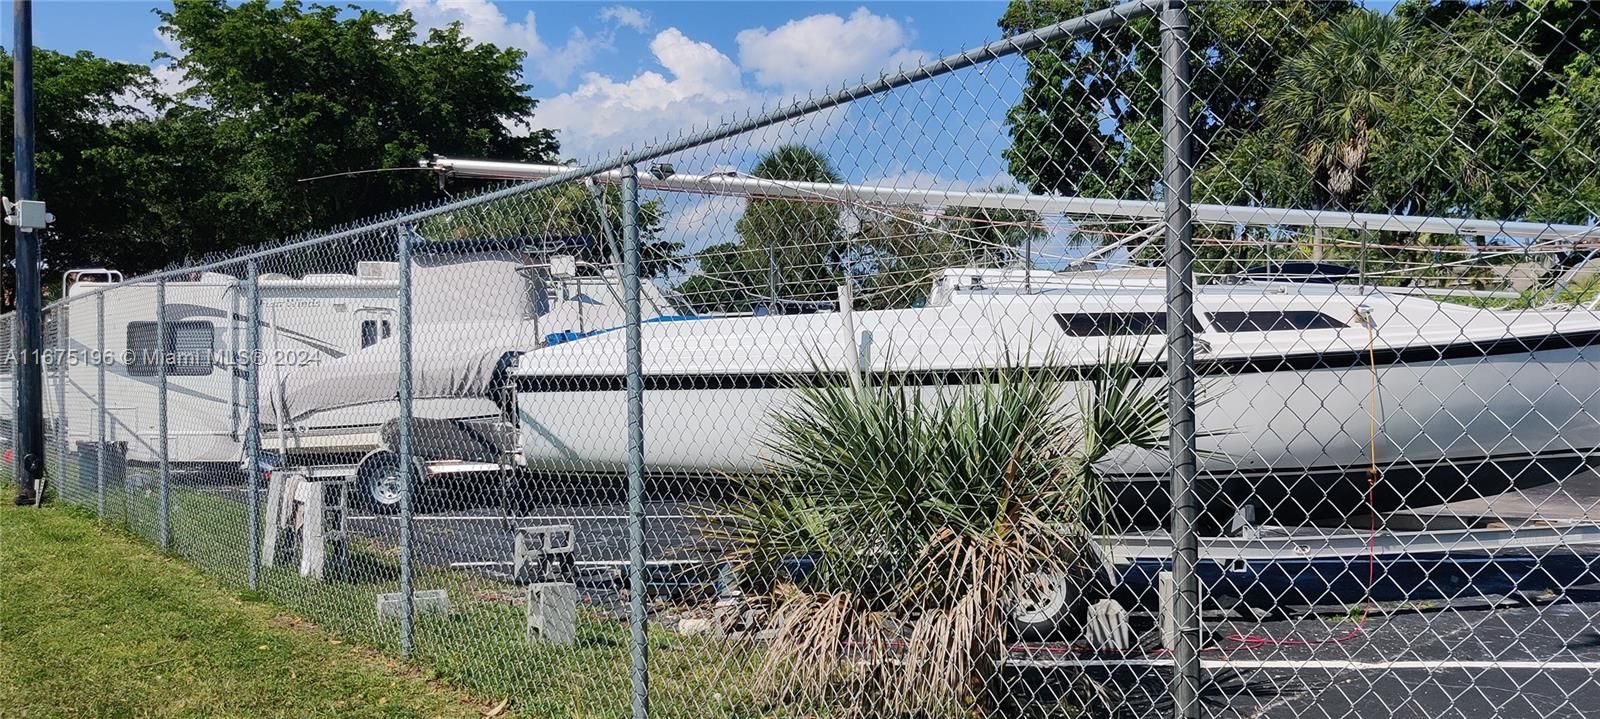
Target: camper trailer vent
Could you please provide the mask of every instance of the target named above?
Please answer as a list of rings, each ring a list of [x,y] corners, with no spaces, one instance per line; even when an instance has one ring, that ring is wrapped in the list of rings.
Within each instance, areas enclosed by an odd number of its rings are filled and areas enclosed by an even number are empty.
[[[398,264],[394,262],[366,261],[357,262],[357,277],[365,280],[399,280]]]

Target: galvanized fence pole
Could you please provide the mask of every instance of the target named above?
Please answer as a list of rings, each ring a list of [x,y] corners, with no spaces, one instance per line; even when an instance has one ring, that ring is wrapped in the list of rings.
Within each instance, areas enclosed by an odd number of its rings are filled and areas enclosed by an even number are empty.
[[[396,233],[398,238],[397,257],[399,277],[397,317],[398,345],[398,382],[399,420],[397,449],[400,485],[400,589],[402,609],[400,642],[402,653],[409,656],[413,648],[414,618],[412,530],[414,505],[414,464],[412,454],[412,391],[412,253],[413,231],[411,225],[401,225]]]
[[[646,604],[647,595],[645,541],[643,393],[640,290],[641,254],[638,220],[638,181],[636,165],[622,167],[623,255],[623,272],[625,319],[628,454],[627,469],[628,492],[627,529],[628,533],[632,691],[632,716],[636,719],[648,717],[648,644]]]
[[[106,365],[108,361],[106,354],[105,319],[105,294],[97,294],[96,299],[96,330],[97,346],[94,361],[96,372],[96,510],[97,515],[104,520],[105,512],[105,493],[109,459],[108,452],[108,418],[106,384]]]
[[[158,465],[159,469],[158,544],[163,550],[170,549],[170,479],[168,393],[169,328],[166,310],[166,279],[159,279],[156,288],[157,320],[156,325],[158,412]]]
[[[1187,10],[1182,0],[1175,0],[1162,11],[1161,26],[1164,163],[1165,244],[1168,320],[1167,354],[1168,365],[1172,514],[1171,518],[1173,583],[1171,619],[1176,635],[1173,649],[1174,671],[1171,688],[1175,718],[1196,719],[1200,716],[1199,589],[1195,567],[1198,560],[1197,522],[1200,508],[1195,482],[1197,476],[1195,399],[1194,247],[1192,242],[1190,84]]]
[[[68,349],[69,345],[68,325],[71,303],[64,303],[59,307],[56,320],[57,344],[54,354],[54,367],[56,374],[57,416],[55,424],[58,467],[56,479],[59,485],[58,497],[65,499],[69,472],[68,466],[69,450],[67,403],[66,405],[69,361]]]
[[[248,365],[244,395],[246,429],[244,443],[248,506],[248,535],[249,549],[248,586],[253,590],[258,588],[261,563],[260,504],[260,491],[261,467],[260,463],[261,437],[259,406],[259,376],[263,362],[260,356],[260,322],[259,263],[253,259],[247,265],[246,285],[245,348],[242,360]]]
[[[11,398],[13,410],[13,420],[10,425],[11,431],[9,441],[13,449],[11,467],[14,480],[20,484],[23,476],[22,462],[24,457],[21,447],[21,393],[22,389],[21,374],[21,359],[24,355],[20,342],[19,313],[13,312],[7,323],[7,330],[9,334],[9,356],[5,359],[9,364],[12,376],[11,389]]]

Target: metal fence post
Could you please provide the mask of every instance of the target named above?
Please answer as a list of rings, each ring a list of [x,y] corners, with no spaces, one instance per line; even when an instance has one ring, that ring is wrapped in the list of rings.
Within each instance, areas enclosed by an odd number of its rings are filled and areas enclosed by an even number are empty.
[[[622,276],[624,286],[628,452],[627,474],[628,486],[628,530],[632,696],[632,716],[636,719],[648,717],[648,650],[645,561],[644,454],[642,354],[640,294],[641,253],[638,220],[638,185],[637,168],[632,164],[622,167],[623,256],[624,268]]]
[[[1171,690],[1175,718],[1192,719],[1200,718],[1199,589],[1195,568],[1198,558],[1197,521],[1200,507],[1194,480],[1197,474],[1195,400],[1195,375],[1193,277],[1194,254],[1191,218],[1191,128],[1189,116],[1188,15],[1183,1],[1175,0],[1162,10],[1161,26],[1164,163],[1165,245],[1168,318],[1168,366],[1171,475],[1174,598],[1171,617],[1177,634],[1173,655],[1174,667]]]
[[[403,654],[409,656],[413,649],[414,615],[412,544],[414,465],[412,454],[412,341],[412,248],[413,232],[410,224],[398,227],[397,257],[399,276],[397,317],[398,345],[398,381],[399,421],[397,451],[401,482],[400,511],[400,589],[402,608],[400,645]]]
[[[104,520],[105,512],[105,489],[108,466],[108,417],[106,389],[106,365],[108,360],[106,356],[105,315],[105,293],[97,293],[96,298],[96,329],[97,347],[94,359],[96,370],[96,506],[97,515]]]
[[[56,480],[59,485],[58,496],[64,499],[69,482],[68,460],[69,456],[68,423],[67,407],[68,355],[69,342],[68,325],[71,305],[64,298],[58,309],[56,320],[57,346],[54,353],[54,362],[56,375],[57,415],[55,424],[58,465]]]
[[[40,275],[40,232],[19,223],[15,228],[15,306],[14,321],[20,323],[19,342],[12,347],[21,359],[12,369],[17,393],[14,418],[19,434],[12,451],[17,460],[14,481],[18,484],[14,502],[19,505],[37,503],[47,454],[43,427],[42,322]],[[35,172],[35,109],[33,73],[32,2],[27,0],[13,2],[13,109],[15,185],[14,194],[17,201],[38,200]]]
[[[249,366],[244,389],[244,399],[247,428],[244,440],[245,464],[248,498],[248,521],[249,563],[247,581],[251,590],[258,589],[261,562],[260,515],[260,486],[261,470],[260,463],[261,435],[259,409],[259,375],[263,362],[260,356],[260,322],[259,263],[252,259],[247,265],[246,288],[246,317],[244,362]]]
[[[156,291],[157,317],[157,337],[158,435],[159,496],[158,517],[158,544],[163,550],[170,549],[170,483],[168,393],[169,329],[166,314],[166,279],[158,280]]]
[[[20,437],[21,429],[21,392],[22,388],[21,375],[21,359],[24,355],[20,342],[19,314],[13,312],[7,322],[7,331],[9,335],[9,355],[5,360],[9,366],[11,374],[11,398],[13,410],[13,420],[10,426],[10,445],[13,449],[11,468],[13,472],[13,479],[21,486],[23,474],[22,463],[24,459]]]

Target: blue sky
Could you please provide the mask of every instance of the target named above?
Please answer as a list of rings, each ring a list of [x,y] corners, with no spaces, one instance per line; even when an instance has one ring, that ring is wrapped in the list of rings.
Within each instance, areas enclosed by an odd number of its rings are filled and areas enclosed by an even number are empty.
[[[997,38],[995,23],[1005,2],[642,2],[515,2],[511,0],[392,0],[359,3],[383,9],[409,8],[425,27],[463,20],[468,34],[482,41],[518,47],[529,53],[524,73],[534,96],[546,102],[544,124],[562,129],[571,155],[585,158],[609,148],[682,127],[707,122],[724,113],[823,88]],[[61,52],[83,49],[117,60],[148,63],[164,46],[153,11],[162,2],[46,0],[35,4],[35,43]],[[661,103],[664,96],[676,93],[687,107]],[[600,123],[576,118],[586,114],[602,116]],[[636,104],[645,95],[658,106]],[[629,114],[627,121],[605,119]]]
[[[424,28],[460,21],[471,38],[526,51],[525,80],[540,103],[533,125],[557,128],[565,157],[588,161],[657,139],[777,105],[787,99],[922,62],[995,39],[1005,2],[516,2],[512,0],[381,0],[362,4],[384,9],[410,9]],[[986,188],[1011,182],[998,155],[1007,143],[1002,118],[1020,90],[1021,64],[1013,59],[980,72],[968,71],[796,122],[669,158],[685,174],[730,167],[747,171],[763,151],[784,142],[802,142],[825,152],[848,181],[923,187]],[[35,43],[59,51],[88,50],[108,58],[148,64],[165,46],[152,10],[162,2],[44,0],[35,3]],[[678,229],[698,235],[693,245],[730,238],[742,200],[716,197],[670,201]],[[174,89],[182,79],[157,64],[157,77]]]
[[[1005,7],[1005,2],[702,2],[698,1],[617,3],[609,0],[578,2],[519,2],[500,0],[491,3],[510,22],[521,23],[528,12],[535,15],[537,34],[549,45],[563,45],[575,28],[593,37],[617,26],[615,14],[604,14],[607,8],[628,8],[643,14],[645,33],[676,27],[689,36],[737,56],[736,36],[742,30],[760,27],[775,28],[793,20],[828,14],[846,17],[859,8],[896,21],[912,32],[920,48],[931,51],[951,51],[997,35],[994,23]],[[121,61],[146,62],[164,46],[154,32],[158,23],[151,10],[168,4],[127,0],[38,0],[35,4],[35,43],[56,50],[86,49]],[[614,46],[595,53],[583,69],[619,76],[650,66],[646,34],[630,38],[618,36]],[[566,85],[537,82],[536,92],[570,89],[570,80]],[[399,7],[403,2],[358,2],[353,4],[388,9]],[[4,40],[10,45],[10,12],[3,14]],[[479,3],[418,3],[471,6]]]

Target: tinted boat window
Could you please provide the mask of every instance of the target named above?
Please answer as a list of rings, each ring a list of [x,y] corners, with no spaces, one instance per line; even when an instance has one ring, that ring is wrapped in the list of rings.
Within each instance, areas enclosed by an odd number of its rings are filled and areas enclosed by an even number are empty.
[[[1264,332],[1298,330],[1333,329],[1346,327],[1347,325],[1325,314],[1307,310],[1282,311],[1217,312],[1208,314],[1211,323],[1218,332]]]
[[[1123,335],[1154,335],[1165,334],[1167,314],[1162,313],[1078,313],[1058,314],[1054,317],[1069,336],[1097,337]]]

